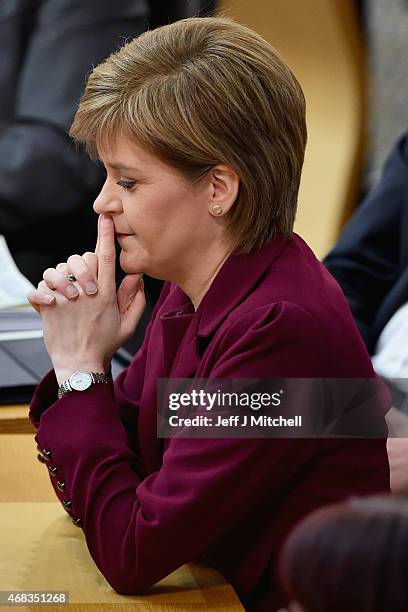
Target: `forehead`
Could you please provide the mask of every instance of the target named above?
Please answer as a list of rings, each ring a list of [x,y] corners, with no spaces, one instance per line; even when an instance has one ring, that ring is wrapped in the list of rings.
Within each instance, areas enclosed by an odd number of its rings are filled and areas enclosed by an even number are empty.
[[[108,142],[98,144],[97,148],[98,156],[105,164],[114,167],[141,169],[151,166],[165,166],[162,162],[139,144],[123,135],[117,135],[114,139]]]

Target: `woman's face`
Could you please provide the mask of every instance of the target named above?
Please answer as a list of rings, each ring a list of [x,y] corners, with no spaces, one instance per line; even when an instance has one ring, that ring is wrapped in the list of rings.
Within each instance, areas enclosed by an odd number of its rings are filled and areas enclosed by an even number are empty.
[[[100,214],[105,213],[112,217],[121,251],[120,256],[120,266],[126,273],[146,273],[157,278],[173,280],[183,277],[185,268],[193,264],[214,245],[223,239],[225,218],[214,218],[208,211],[215,198],[224,198],[225,184],[222,166],[216,167],[215,174],[211,171],[196,185],[188,184],[180,174],[134,143],[121,135],[112,147],[99,153],[107,172],[107,177],[102,189],[94,203],[94,210]],[[233,202],[236,196],[231,191],[232,182],[227,177],[229,199]],[[217,167],[221,177],[221,183],[217,184]]]

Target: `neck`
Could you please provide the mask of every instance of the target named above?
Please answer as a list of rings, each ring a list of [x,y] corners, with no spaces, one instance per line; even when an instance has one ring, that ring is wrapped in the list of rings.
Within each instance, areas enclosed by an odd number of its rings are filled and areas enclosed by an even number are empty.
[[[190,264],[188,276],[184,277],[181,281],[176,281],[180,288],[188,295],[192,302],[195,310],[196,310],[212,283],[218,272],[233,250],[224,246],[223,248],[212,250],[210,255],[206,257],[205,265],[202,264],[203,260],[202,255],[196,265],[190,260]]]

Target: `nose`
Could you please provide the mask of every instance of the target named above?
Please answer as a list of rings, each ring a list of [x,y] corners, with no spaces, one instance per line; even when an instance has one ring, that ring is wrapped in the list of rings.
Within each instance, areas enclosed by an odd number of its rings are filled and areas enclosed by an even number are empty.
[[[99,194],[95,200],[93,206],[94,211],[98,214],[111,213],[118,213],[122,212],[122,206],[121,201],[117,194],[107,179],[104,184]]]

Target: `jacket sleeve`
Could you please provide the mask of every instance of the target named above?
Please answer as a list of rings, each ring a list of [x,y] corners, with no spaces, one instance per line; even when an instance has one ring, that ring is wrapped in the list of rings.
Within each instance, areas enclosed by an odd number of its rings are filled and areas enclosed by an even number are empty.
[[[19,46],[26,50],[18,63],[14,61],[15,55],[11,49],[2,56],[2,62],[11,62],[10,68],[1,70],[5,80],[1,85],[6,89],[10,83],[10,96],[14,98],[13,112],[6,114],[0,122],[0,235],[29,228],[31,222],[52,215],[64,215],[73,211],[92,199],[102,181],[101,171],[96,164],[77,152],[67,134],[89,71],[123,43],[125,37],[135,37],[146,28],[145,18],[149,16],[146,0],[86,0],[40,0],[36,14],[32,15],[29,34],[23,27],[19,32]]]
[[[406,133],[393,148],[386,162],[381,180],[359,207],[346,226],[333,250],[328,254],[323,262],[339,283],[345,293],[354,317],[367,346],[371,347],[370,328],[382,302],[397,279],[400,270],[402,249],[402,230],[404,222],[408,227],[408,133]]]
[[[99,384],[84,401],[76,394],[69,394],[53,405],[42,415],[37,437],[40,446],[49,450],[51,463],[66,484],[65,499],[70,503],[70,512],[80,520],[90,553],[99,569],[114,589],[120,593],[131,594],[144,590],[185,563],[196,559],[246,515],[260,503],[266,494],[279,496],[316,453],[318,440],[263,439],[194,439],[175,437],[169,441],[160,470],[143,478],[137,469],[138,457],[130,445],[112,390]],[[303,376],[317,376],[318,360],[311,356],[311,346],[321,351],[316,324],[300,310],[284,307],[268,310],[252,321],[240,321],[230,325],[219,344],[219,357],[215,359],[211,377],[251,376],[256,368],[256,376],[281,376],[284,369],[288,375],[294,362],[303,365]],[[329,500],[335,497],[334,487],[324,493]],[[371,490],[373,474],[367,474],[367,488]],[[301,335],[297,325],[300,320],[303,326]]]

